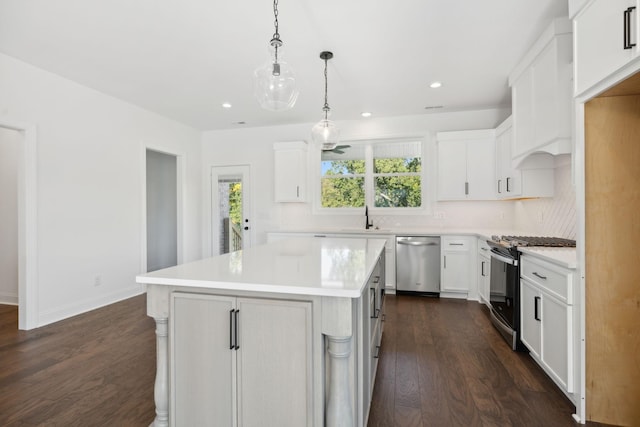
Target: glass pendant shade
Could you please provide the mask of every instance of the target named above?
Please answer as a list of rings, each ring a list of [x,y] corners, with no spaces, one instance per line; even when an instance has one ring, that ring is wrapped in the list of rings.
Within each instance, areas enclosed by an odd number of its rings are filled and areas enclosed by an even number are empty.
[[[256,98],[262,108],[272,111],[282,111],[287,110],[293,107],[297,99],[299,94],[293,69],[285,62],[278,59],[276,62],[274,49],[271,47],[272,54],[269,61],[257,68],[254,72],[254,90]],[[282,55],[279,48],[278,56]]]
[[[339,130],[332,121],[325,118],[316,124],[312,129],[312,139],[314,143],[320,146],[322,150],[331,150],[335,148],[339,141],[339,137],[340,133]]]

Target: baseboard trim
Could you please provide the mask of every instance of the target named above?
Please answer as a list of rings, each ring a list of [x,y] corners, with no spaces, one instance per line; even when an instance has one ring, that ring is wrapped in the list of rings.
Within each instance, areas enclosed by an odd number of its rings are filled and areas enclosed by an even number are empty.
[[[57,307],[40,313],[38,317],[38,327],[40,327],[88,312],[144,293],[145,291],[141,285],[137,284],[135,286],[106,295],[102,295],[98,298],[93,298],[82,301],[75,302],[61,307]]]
[[[16,294],[0,292],[0,304],[7,305],[12,305],[17,306],[19,302],[18,295]]]

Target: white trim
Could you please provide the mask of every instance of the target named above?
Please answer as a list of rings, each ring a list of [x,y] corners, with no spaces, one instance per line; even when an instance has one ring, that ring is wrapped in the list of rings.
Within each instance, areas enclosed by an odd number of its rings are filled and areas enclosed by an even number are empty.
[[[184,214],[185,210],[186,178],[186,155],[184,151],[155,145],[142,143],[141,148],[141,199],[142,207],[141,218],[140,273],[147,273],[147,217],[146,194],[146,154],[147,150],[158,152],[176,157],[177,201],[177,265],[184,263],[185,241],[184,233],[185,225],[185,218]]]
[[[105,295],[101,295],[97,298],[89,298],[81,301],[77,301],[45,311],[40,314],[40,327],[84,313],[139,295],[145,292],[145,288],[139,284],[135,284],[134,286]]]
[[[18,274],[19,278],[18,315],[18,328],[25,330],[33,329],[39,326],[38,307],[37,232],[37,134],[35,125],[21,123],[4,118],[0,118],[0,127],[6,128],[18,131],[23,134],[23,140],[19,145],[18,186],[18,245],[19,257]]]

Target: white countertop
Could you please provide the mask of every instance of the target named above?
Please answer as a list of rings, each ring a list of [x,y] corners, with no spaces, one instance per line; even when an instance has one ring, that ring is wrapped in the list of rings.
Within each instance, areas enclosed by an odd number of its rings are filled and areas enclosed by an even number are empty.
[[[302,238],[277,241],[244,250],[180,265],[137,276],[136,283],[245,291],[358,298],[362,293],[386,242],[384,239],[334,238],[327,239]]]
[[[269,232],[275,234],[280,233],[284,234],[291,233],[307,233],[317,235],[362,235],[362,237],[375,236],[385,237],[394,236],[416,236],[431,235],[435,236],[458,235],[473,235],[479,238],[488,240],[494,235],[528,236],[537,234],[524,231],[517,231],[511,230],[455,228],[386,228],[378,229],[374,228],[367,230],[363,228],[336,228],[327,229],[283,230]],[[577,259],[576,248],[523,247],[519,247],[519,251],[538,257],[566,268],[574,269],[577,268]]]
[[[577,253],[576,248],[550,247],[519,247],[518,250],[523,254],[534,256],[544,260],[548,261],[565,268],[574,269],[577,267]]]

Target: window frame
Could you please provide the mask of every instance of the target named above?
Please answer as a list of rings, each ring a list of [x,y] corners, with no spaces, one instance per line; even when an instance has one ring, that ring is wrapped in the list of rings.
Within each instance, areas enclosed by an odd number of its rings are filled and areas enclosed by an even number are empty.
[[[427,187],[427,176],[431,182],[436,175],[432,171],[435,167],[435,162],[425,154],[429,151],[424,137],[404,137],[400,138],[368,139],[343,141],[339,144],[364,146],[365,158],[364,190],[365,194],[365,204],[369,208],[369,215],[423,215],[431,213],[431,192]],[[403,143],[418,142],[420,146],[421,169],[420,175],[421,195],[421,207],[375,207],[375,176],[416,176],[412,173],[374,174],[373,145],[379,145]],[[313,162],[312,173],[312,213],[319,215],[363,215],[364,207],[352,208],[341,208],[323,207],[321,197],[322,174],[321,169],[321,147],[314,146],[309,160]]]

